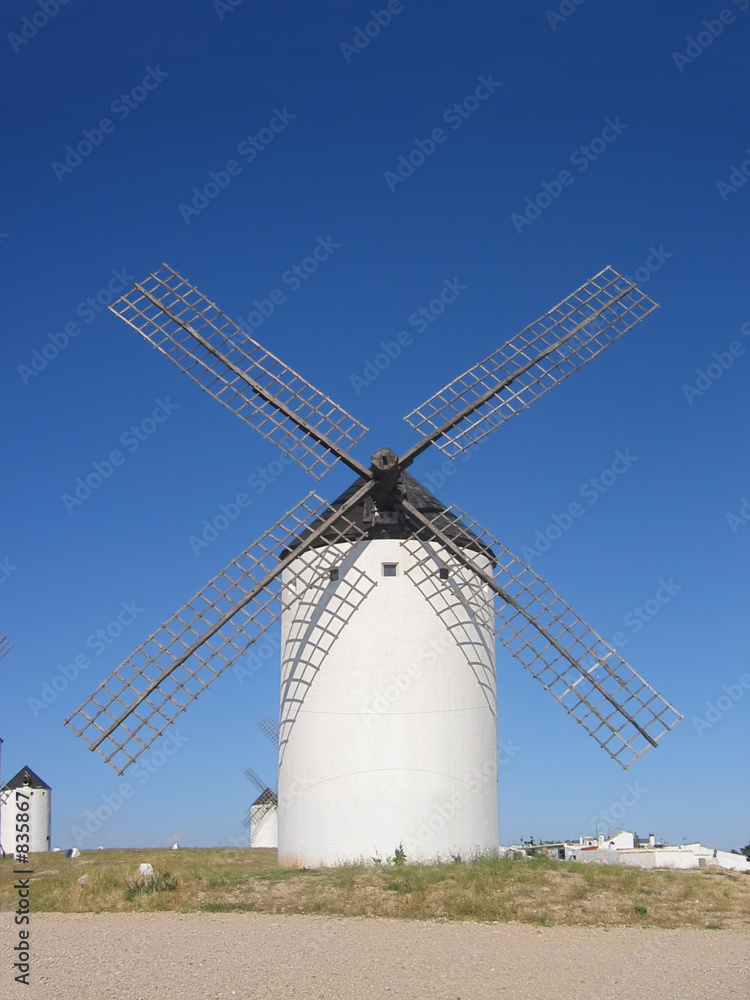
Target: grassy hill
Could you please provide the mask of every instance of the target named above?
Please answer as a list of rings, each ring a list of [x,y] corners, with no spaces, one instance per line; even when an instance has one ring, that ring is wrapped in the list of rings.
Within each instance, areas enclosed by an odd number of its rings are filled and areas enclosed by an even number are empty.
[[[632,868],[537,860],[518,861],[490,858],[439,865],[390,864],[345,866],[318,870],[278,868],[275,850],[218,848],[171,850],[156,849],[90,851],[73,860],[61,854],[32,855],[31,911],[77,912],[176,911],[296,913],[453,920],[506,921],[551,925],[735,928],[750,927],[750,877],[717,869],[686,871],[648,871]],[[13,862],[10,858],[0,863],[0,912],[15,909]],[[140,862],[151,862],[156,877],[144,880],[136,875]]]

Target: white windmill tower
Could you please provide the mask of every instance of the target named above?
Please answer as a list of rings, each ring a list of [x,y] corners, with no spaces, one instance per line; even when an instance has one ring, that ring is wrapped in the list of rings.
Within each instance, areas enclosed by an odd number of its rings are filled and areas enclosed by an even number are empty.
[[[259,793],[249,808],[242,824],[250,831],[250,847],[255,848],[278,848],[278,804],[277,791],[266,784],[253,769],[249,768],[244,771],[246,777],[255,785]]]
[[[495,642],[495,635],[593,738],[625,768],[682,718],[538,577],[466,514],[437,500],[406,471],[432,443],[454,459],[593,358],[657,307],[633,284],[608,267],[482,362],[456,379],[405,418],[422,438],[401,457],[382,447],[365,466],[349,453],[367,429],[251,338],[166,264],[110,307],[211,394],[319,479],[338,459],[358,476],[354,484],[332,504],[311,493],[237,558],[118,668],[65,722],[121,774],[201,692],[279,618],[282,631],[279,770],[279,860],[285,864],[322,864],[392,853],[399,844],[424,860],[497,847]]]
[[[0,843],[4,852],[17,855],[20,848],[28,846],[29,854],[51,851],[51,788],[27,766],[24,767],[0,789]],[[20,826],[28,826],[28,840],[17,841],[17,829],[16,816],[24,807],[29,819]]]

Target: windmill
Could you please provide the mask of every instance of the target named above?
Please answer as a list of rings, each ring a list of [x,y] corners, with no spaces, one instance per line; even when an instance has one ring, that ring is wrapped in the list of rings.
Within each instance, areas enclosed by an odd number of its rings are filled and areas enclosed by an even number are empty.
[[[0,661],[12,650],[13,646],[9,642],[7,637],[0,636]]]
[[[109,307],[206,390],[319,480],[338,460],[357,476],[350,488],[330,504],[312,492],[245,550],[108,677],[65,723],[122,774],[221,673],[242,662],[253,642],[280,618],[282,639],[279,733],[279,859],[282,864],[324,864],[381,853],[386,856],[402,842],[411,857],[432,858],[497,848],[495,637],[624,769],[683,718],[534,573],[461,509],[444,506],[406,470],[433,444],[453,460],[594,358],[658,306],[609,266],[502,347],[439,391],[404,419],[421,437],[401,456],[380,447],[364,465],[351,451],[368,429],[244,332],[167,264]]]
[[[267,785],[253,769],[247,768],[244,773],[246,778],[254,784],[259,794],[247,811],[243,824],[250,833],[250,846],[254,848],[259,847],[277,847],[278,837],[278,825],[277,814],[278,800],[276,790]]]
[[[269,787],[250,767],[244,773],[246,778],[255,785],[259,795],[250,805],[243,820],[243,824],[250,834],[250,847],[278,848],[278,802],[277,789]],[[271,717],[264,717],[257,725],[263,734],[278,752],[280,743],[278,722]]]

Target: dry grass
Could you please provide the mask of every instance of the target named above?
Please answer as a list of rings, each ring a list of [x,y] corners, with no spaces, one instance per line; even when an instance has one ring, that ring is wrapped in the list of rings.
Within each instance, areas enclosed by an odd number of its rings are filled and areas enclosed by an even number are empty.
[[[688,871],[656,871],[540,860],[520,861],[487,858],[441,865],[357,865],[315,870],[277,868],[275,850],[217,849],[91,851],[74,860],[57,853],[34,857],[31,904],[34,911],[74,912],[177,911],[299,913],[333,915],[519,922],[552,925],[733,928],[750,927],[750,877],[715,869]],[[11,860],[0,863],[0,912],[15,908]],[[139,863],[150,861],[159,879],[154,891],[140,891],[136,874]],[[83,887],[77,883],[82,874],[88,876]]]

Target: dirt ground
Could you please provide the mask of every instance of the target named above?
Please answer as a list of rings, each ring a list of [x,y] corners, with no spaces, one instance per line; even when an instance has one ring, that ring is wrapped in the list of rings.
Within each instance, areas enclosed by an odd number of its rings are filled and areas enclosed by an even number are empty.
[[[0,998],[45,1000],[166,1000],[173,997],[191,1000],[314,1000],[373,998],[413,1000],[589,1000],[747,1000],[750,995],[750,934],[746,932],[679,929],[536,927],[514,924],[443,923],[381,919],[233,914],[120,913],[116,914],[36,914],[31,925],[31,988],[14,983],[9,957],[16,939],[10,913],[0,914]]]

